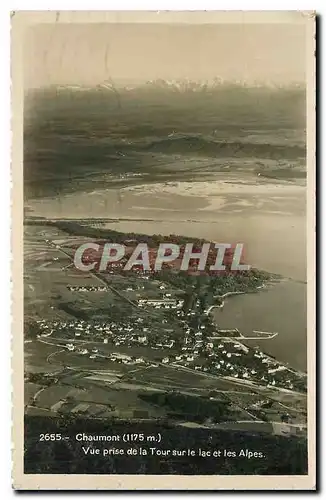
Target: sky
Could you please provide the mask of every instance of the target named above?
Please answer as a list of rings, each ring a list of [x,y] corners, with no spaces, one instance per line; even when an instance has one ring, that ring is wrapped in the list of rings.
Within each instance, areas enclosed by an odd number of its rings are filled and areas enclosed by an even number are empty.
[[[52,84],[71,84],[94,85],[111,78],[117,82],[141,82],[158,78],[170,79],[185,78],[204,80],[218,77],[228,80],[254,81],[255,80],[281,83],[300,82],[305,81],[305,25],[298,23],[247,24],[243,23],[233,24],[184,25],[168,24],[103,24],[68,24],[53,23],[35,25],[27,29],[24,42],[24,85],[26,89],[40,87]]]

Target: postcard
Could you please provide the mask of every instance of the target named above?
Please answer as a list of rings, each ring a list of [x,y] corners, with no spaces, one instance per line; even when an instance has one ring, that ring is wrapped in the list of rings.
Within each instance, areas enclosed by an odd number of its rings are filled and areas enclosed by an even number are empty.
[[[315,404],[315,16],[313,12],[188,11],[29,12],[12,12],[12,244],[13,488],[20,490],[316,490]]]

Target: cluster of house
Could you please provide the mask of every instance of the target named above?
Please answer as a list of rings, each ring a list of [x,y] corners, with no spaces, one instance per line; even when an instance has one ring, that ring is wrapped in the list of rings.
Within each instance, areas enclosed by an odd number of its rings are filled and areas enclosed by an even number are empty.
[[[138,306],[141,307],[147,306],[151,306],[157,309],[163,308],[168,309],[175,309],[179,308],[180,309],[183,305],[184,301],[183,299],[163,298],[161,299],[138,299]]]
[[[49,322],[43,319],[38,320],[39,327],[42,332],[41,336],[46,336],[54,334],[57,334],[61,336],[72,337],[79,337],[92,334],[92,337],[102,337],[106,334],[108,335],[112,333],[110,327],[107,323],[95,321],[75,320],[66,321],[58,320],[53,321]]]
[[[97,348],[92,349],[90,350],[86,348],[80,348],[79,346],[72,343],[67,343],[65,347],[70,351],[74,351],[76,354],[85,355],[89,355],[90,360],[91,359],[94,359],[99,356],[98,352],[99,352]]]
[[[53,321],[49,324],[44,320],[39,320],[40,328],[43,336],[55,335],[62,338],[80,340],[88,337],[105,344],[111,343],[116,346],[126,346],[145,345],[155,350],[172,349],[171,355],[166,355],[160,360],[164,364],[170,364],[188,367],[192,369],[204,371],[216,375],[221,375],[261,384],[271,387],[275,386],[293,390],[295,383],[295,377],[282,365],[258,350],[254,352],[241,343],[232,340],[213,342],[213,337],[208,337],[206,326],[202,324],[196,332],[189,326],[187,318],[183,314],[184,337],[180,346],[177,351],[174,329],[164,328],[155,336],[149,322],[140,317],[132,321],[128,319],[109,323],[105,322],[80,320],[64,321]],[[90,352],[86,349],[69,342],[66,346],[68,350],[84,355],[88,354],[91,360],[99,356],[98,350],[94,349]],[[135,363],[136,359],[131,356],[112,354],[109,359],[116,362]],[[250,360],[245,361],[250,350]],[[168,321],[164,318],[162,323]],[[172,301],[175,303],[174,299],[167,299]],[[139,363],[143,361],[137,358]],[[181,314],[181,310],[176,312]]]
[[[117,322],[107,322],[78,320],[64,321],[54,321],[48,322],[44,319],[38,320],[39,327],[41,331],[41,336],[57,335],[61,337],[81,339],[86,337],[108,343],[110,339],[116,345],[122,345],[127,342],[133,342],[143,344],[147,344],[147,334],[150,330],[149,327],[143,326],[144,318],[138,318],[132,323],[128,320]]]
[[[241,357],[243,353],[230,351],[226,349],[224,344],[220,343],[216,346],[211,342],[204,342],[202,332],[196,332],[194,338],[187,336],[184,340],[184,344],[181,348],[182,352],[177,355],[170,357],[164,357],[161,362],[165,364],[170,363],[183,366],[192,366],[196,370],[200,370],[214,374],[219,373],[236,377],[250,378],[250,374],[253,375],[258,372],[254,369],[246,371],[236,364],[236,358]],[[234,348],[240,351],[249,351],[249,349],[239,344],[232,344]],[[199,356],[203,357],[210,363],[196,364],[195,361]]]
[[[77,354],[82,355],[86,355],[90,358],[88,359],[104,358],[114,362],[125,364],[144,364],[144,366],[150,365],[143,357],[139,357],[131,356],[121,353],[109,353],[104,356],[100,353],[98,348],[89,349],[85,348],[81,348],[73,343],[67,343],[66,347],[69,351],[73,351]]]
[[[282,387],[292,390],[294,387],[290,374],[285,366],[277,364],[270,358],[260,351],[256,351],[254,356],[257,360],[256,364],[251,363],[247,365],[243,362],[239,363],[240,359],[244,356],[249,353],[249,348],[240,343],[234,342],[227,342],[228,346],[226,348],[226,343],[221,342],[217,345],[212,342],[203,341],[203,333],[199,331],[191,337],[187,334],[184,340],[184,344],[181,348],[182,352],[176,355],[162,357],[161,363],[166,364],[170,364],[188,367],[216,375],[221,375],[256,383],[262,383],[268,387]],[[285,372],[283,378],[277,378],[276,373]],[[204,358],[205,362],[198,363],[199,358]]]
[[[67,288],[70,291],[87,292],[91,292],[96,291],[98,292],[109,291],[109,288],[103,285],[99,286],[78,286],[68,285]]]

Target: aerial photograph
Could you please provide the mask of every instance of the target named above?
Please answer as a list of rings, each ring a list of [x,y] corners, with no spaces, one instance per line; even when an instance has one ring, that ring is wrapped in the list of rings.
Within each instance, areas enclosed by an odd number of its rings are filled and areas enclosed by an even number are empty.
[[[306,32],[303,20],[282,23],[185,24],[167,23],[51,23],[34,25],[26,31],[24,49],[24,469],[26,474],[70,474],[307,475],[307,304],[306,225]]]

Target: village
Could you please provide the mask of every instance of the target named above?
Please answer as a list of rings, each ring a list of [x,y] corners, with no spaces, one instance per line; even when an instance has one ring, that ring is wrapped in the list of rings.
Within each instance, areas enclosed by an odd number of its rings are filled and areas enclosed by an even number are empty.
[[[220,331],[208,316],[201,319],[199,327],[195,311],[184,312],[175,299],[158,300],[144,300],[140,301],[140,307],[159,307],[175,308],[174,312],[182,333],[177,337],[173,328],[166,328],[167,319],[163,319],[161,332],[152,333],[150,317],[146,319],[141,317],[134,320],[126,318],[119,321],[78,320],[49,322],[43,319],[38,320],[39,334],[37,338],[41,341],[56,341],[69,352],[89,358],[93,363],[104,358],[112,362],[130,365],[156,366],[160,364],[178,366],[193,371],[203,372],[209,375],[240,380],[244,383],[301,392],[305,392],[305,377],[265,354],[260,349],[246,346],[239,338],[238,330],[226,330]]]

